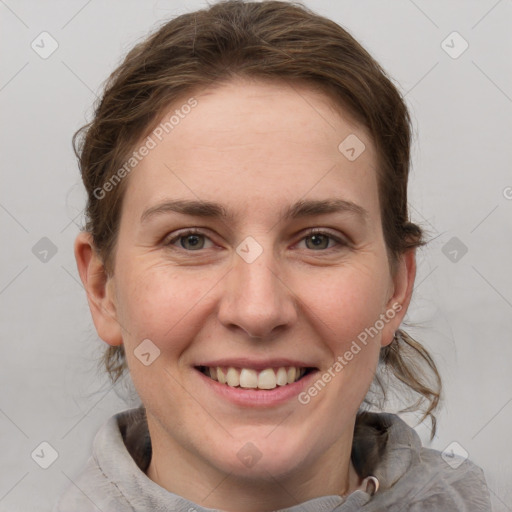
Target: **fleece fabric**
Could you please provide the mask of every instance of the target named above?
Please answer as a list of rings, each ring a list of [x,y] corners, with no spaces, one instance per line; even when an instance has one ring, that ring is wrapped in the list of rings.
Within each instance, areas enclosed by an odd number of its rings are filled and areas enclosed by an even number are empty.
[[[439,451],[423,447],[417,433],[395,414],[374,413],[376,421],[381,423],[388,431],[387,441],[383,456],[373,472],[374,478],[366,478],[361,487],[344,498],[334,495],[318,497],[279,511],[285,512],[491,512],[490,497],[483,471],[469,460],[461,461],[455,457],[443,457]],[[92,454],[83,470],[69,485],[54,508],[54,512],[211,512],[218,509],[204,508],[159,486],[146,475],[152,451],[145,410],[142,406],[115,414],[103,425],[94,438]],[[360,446],[360,452],[364,452],[365,446]]]

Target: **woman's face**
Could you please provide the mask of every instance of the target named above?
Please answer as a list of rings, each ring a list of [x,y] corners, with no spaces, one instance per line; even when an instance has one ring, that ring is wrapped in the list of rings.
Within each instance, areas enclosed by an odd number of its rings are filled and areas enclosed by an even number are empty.
[[[333,109],[326,97],[308,88],[272,82],[236,80],[194,95],[196,106],[182,109],[187,100],[173,106],[161,119],[164,123],[178,110],[180,119],[164,137],[151,136],[156,144],[129,175],[122,211],[113,277],[108,280],[101,308],[91,308],[100,337],[112,345],[124,343],[130,373],[147,413],[155,457],[168,457],[200,467],[238,475],[267,478],[308,471],[321,464],[324,471],[350,450],[355,415],[373,378],[381,346],[390,343],[408,305],[414,273],[414,254],[403,261],[395,277],[390,272],[381,224],[376,174],[377,154],[365,129]],[[233,387],[202,373],[206,366],[221,381],[220,367],[234,386],[241,372],[243,386],[261,385],[264,389]],[[295,383],[283,385],[294,372],[310,372]]]

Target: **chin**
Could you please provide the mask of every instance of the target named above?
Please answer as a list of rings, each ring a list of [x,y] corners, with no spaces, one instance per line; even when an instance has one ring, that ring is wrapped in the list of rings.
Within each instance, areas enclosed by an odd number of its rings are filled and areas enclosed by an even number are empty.
[[[253,435],[247,435],[223,444],[226,448],[218,456],[224,471],[235,474],[242,478],[254,478],[266,480],[284,476],[305,463],[306,454],[304,447],[308,444],[307,439],[303,439],[284,430],[280,435],[268,428],[262,429],[258,432],[253,431]],[[227,452],[231,455],[226,459]]]

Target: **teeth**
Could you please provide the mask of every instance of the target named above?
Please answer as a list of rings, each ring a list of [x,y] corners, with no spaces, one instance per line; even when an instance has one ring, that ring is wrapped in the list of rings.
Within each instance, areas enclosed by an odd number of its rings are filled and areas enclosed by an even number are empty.
[[[226,375],[227,383],[228,385],[232,387],[236,387],[240,385],[240,374],[235,368],[229,367]]]
[[[222,368],[218,367],[216,369],[217,378],[218,382],[222,384],[226,384],[227,382],[226,376]],[[213,375],[212,378],[214,378]]]
[[[244,368],[240,369],[232,367],[227,368],[217,367],[210,367],[205,369],[205,374],[215,380],[222,384],[226,384],[232,387],[239,387],[247,389],[260,389],[269,390],[274,389],[278,386],[282,386],[293,383],[300,379],[306,372],[306,368],[286,367],[281,367],[277,369],[269,368],[263,370],[258,373],[256,370]]]
[[[255,370],[249,369],[243,369],[240,373],[239,383],[241,388],[257,388],[259,383],[259,379],[258,374]]]
[[[258,378],[258,388],[263,389],[272,389],[276,388],[277,384],[276,374],[273,369],[269,368],[264,370],[259,373]],[[243,372],[245,370],[242,370],[242,374]]]
[[[282,368],[278,368],[276,381],[278,386],[283,386],[287,384],[288,383],[287,378],[287,373],[286,369],[281,367]]]

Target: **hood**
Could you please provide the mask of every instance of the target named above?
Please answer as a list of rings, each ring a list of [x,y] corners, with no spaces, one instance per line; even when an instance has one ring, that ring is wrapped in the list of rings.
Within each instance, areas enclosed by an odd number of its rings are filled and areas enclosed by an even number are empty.
[[[422,447],[418,434],[396,415],[384,413],[368,413],[373,425],[380,425],[382,431],[387,431],[387,440],[380,462],[372,473],[379,482],[375,485],[375,479],[365,479],[362,486],[345,498],[338,496],[323,496],[278,512],[397,512],[397,504],[401,505],[400,512],[429,512],[434,511],[487,512],[491,511],[490,499],[484,475],[480,468],[467,459],[459,465],[446,463],[438,451]],[[52,512],[120,512],[125,511],[144,512],[211,512],[215,509],[207,509],[168,491],[154,482],[145,474],[151,459],[151,445],[144,406],[117,413],[103,424],[94,439],[93,452],[84,469],[67,488]],[[362,458],[367,448],[366,444],[355,447]]]

